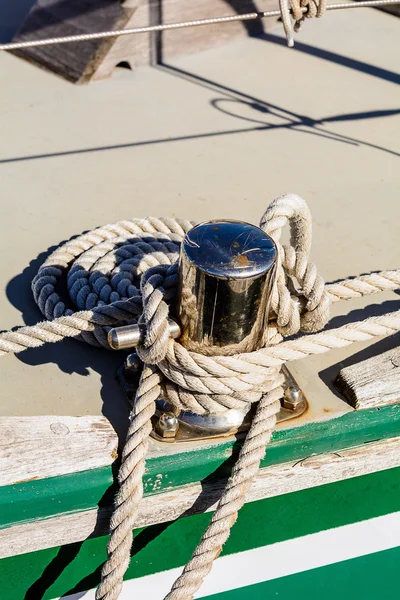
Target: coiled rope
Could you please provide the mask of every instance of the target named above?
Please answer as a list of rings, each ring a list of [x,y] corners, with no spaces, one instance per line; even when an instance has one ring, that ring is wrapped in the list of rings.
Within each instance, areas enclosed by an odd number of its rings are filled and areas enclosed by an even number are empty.
[[[143,490],[142,480],[155,401],[163,394],[175,411],[188,410],[201,414],[221,412],[250,403],[259,402],[251,426],[216,510],[191,559],[167,596],[167,600],[190,599],[196,593],[227,539],[263,456],[274,427],[283,392],[280,370],[283,363],[369,339],[392,334],[400,330],[400,311],[292,340],[282,341],[282,337],[302,331],[315,332],[327,324],[330,302],[363,296],[400,287],[400,270],[375,273],[326,285],[308,258],[311,245],[311,216],[305,201],[292,193],[274,200],[261,220],[261,227],[276,240],[278,251],[277,279],[272,299],[272,308],[275,318],[265,335],[264,347],[257,351],[227,356],[208,356],[188,351],[177,342],[169,338],[167,321],[170,303],[174,297],[177,283],[177,262],[180,243],[193,224],[185,220],[148,218],[120,222],[93,230],[61,246],[42,265],[32,283],[34,298],[48,321],[0,334],[0,353],[15,352],[72,337],[108,349],[107,333],[113,325],[140,322],[146,324],[145,342],[136,349],[144,364],[130,418],[130,424],[118,475],[119,487],[110,526],[111,534],[107,549],[108,559],[103,567],[101,583],[96,592],[96,600],[115,600],[121,591],[124,573],[128,567],[136,517]],[[291,229],[290,246],[282,246],[279,241],[282,229],[288,222]],[[66,278],[69,298],[61,298],[58,290]],[[304,309],[300,308],[299,296],[303,299]]]

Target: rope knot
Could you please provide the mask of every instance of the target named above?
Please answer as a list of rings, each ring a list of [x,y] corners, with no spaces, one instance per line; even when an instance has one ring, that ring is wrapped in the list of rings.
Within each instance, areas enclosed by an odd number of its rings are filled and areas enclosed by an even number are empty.
[[[291,10],[292,8],[292,14],[295,22],[294,27],[294,31],[297,32],[300,30],[301,26],[306,18],[320,18],[325,13],[326,9],[326,0],[290,0]]]
[[[289,47],[293,47],[294,43],[293,36],[293,31],[298,32],[306,17],[307,18],[321,18],[326,11],[327,5],[327,0],[279,0],[280,4],[281,18]],[[293,17],[294,25],[292,26],[291,16]]]

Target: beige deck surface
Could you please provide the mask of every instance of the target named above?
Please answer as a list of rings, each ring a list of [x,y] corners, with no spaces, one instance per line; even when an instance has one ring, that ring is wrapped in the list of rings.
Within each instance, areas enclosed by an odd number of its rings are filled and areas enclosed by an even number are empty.
[[[75,86],[4,53],[0,55],[1,117],[0,155],[1,207],[0,242],[0,330],[41,319],[30,294],[30,282],[48,249],[73,235],[102,224],[136,216],[171,215],[200,220],[219,217],[237,218],[257,223],[266,205],[276,196],[291,190],[308,200],[314,217],[313,258],[327,281],[374,270],[399,267],[400,92],[395,83],[399,64],[399,20],[385,13],[362,9],[328,14],[324,19],[307,23],[297,39],[295,51],[279,43],[279,33],[264,39],[248,39],[175,61],[168,67],[119,72],[111,80],[86,87]],[[72,415],[105,413],[114,424],[124,405],[114,374],[122,357],[69,341],[0,359],[0,415]],[[348,410],[326,385],[349,355],[363,348],[359,346],[299,363],[295,369],[312,402],[323,400],[327,413]],[[375,299],[386,303],[379,310],[394,310],[400,297],[390,293]],[[335,305],[334,314],[345,313],[374,302]],[[372,314],[358,311],[355,318]]]

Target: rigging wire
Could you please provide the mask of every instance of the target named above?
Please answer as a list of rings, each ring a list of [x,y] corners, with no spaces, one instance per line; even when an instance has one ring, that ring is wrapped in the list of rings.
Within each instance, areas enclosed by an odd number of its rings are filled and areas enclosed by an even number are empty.
[[[226,23],[238,21],[247,21],[271,17],[278,17],[282,15],[280,10],[256,12],[243,14],[201,19],[183,22],[164,24],[90,33],[48,38],[45,39],[13,42],[0,44],[0,50],[16,50],[26,48],[94,40],[135,34],[156,32],[191,27],[195,27],[221,23]],[[366,0],[358,2],[349,2],[329,5],[325,8],[328,11],[357,8],[376,7],[399,4],[400,0]],[[303,7],[301,12],[306,13],[308,9]]]

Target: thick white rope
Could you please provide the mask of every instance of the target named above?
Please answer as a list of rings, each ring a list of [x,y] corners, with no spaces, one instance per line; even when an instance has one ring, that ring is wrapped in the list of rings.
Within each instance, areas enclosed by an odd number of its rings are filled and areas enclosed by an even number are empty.
[[[290,194],[274,200],[261,220],[261,225],[276,241],[278,248],[277,280],[272,302],[275,321],[269,324],[265,347],[255,352],[225,356],[207,356],[189,351],[168,337],[168,306],[175,293],[179,244],[193,223],[172,219],[136,219],[99,228],[61,246],[44,262],[32,284],[34,298],[48,321],[0,334],[0,353],[17,352],[68,337],[76,337],[94,345],[108,347],[106,335],[111,325],[143,322],[147,332],[145,342],[136,349],[145,365],[140,379],[118,477],[120,487],[115,502],[108,553],[96,599],[116,600],[129,562],[133,529],[139,504],[143,494],[142,480],[155,401],[162,393],[177,412],[183,409],[201,414],[221,412],[258,401],[256,414],[228,483],[209,525],[191,559],[167,596],[168,600],[192,598],[221,550],[258,468],[274,426],[282,394],[280,368],[283,363],[379,336],[392,334],[400,330],[400,311],[338,328],[282,342],[282,335],[314,331],[323,327],[328,320],[330,303],[400,287],[400,271],[385,271],[326,285],[308,259],[311,243],[311,216],[305,202],[297,196]],[[291,244],[284,247],[278,243],[282,229],[288,223],[291,228]],[[66,277],[69,299],[62,299],[57,291]],[[302,303],[292,294],[298,288]]]
[[[94,345],[101,345],[110,350],[106,337],[99,333],[100,328],[110,327],[126,321],[135,322],[142,309],[141,295],[139,294],[127,300],[123,300],[88,311],[81,311],[49,321],[44,321],[32,326],[21,327],[15,331],[4,332],[0,333],[0,355],[10,353],[18,353],[29,348],[39,347],[47,343],[59,342],[68,337],[81,337],[82,332],[95,332],[93,341],[91,337],[88,341]],[[331,302],[356,298],[385,291],[391,291],[400,287],[400,270],[382,271],[336,282],[325,286]]]

